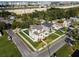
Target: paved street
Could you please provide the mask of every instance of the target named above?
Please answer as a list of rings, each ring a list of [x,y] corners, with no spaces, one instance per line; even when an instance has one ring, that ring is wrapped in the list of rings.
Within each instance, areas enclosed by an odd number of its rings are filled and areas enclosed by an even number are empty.
[[[22,40],[23,39],[19,38],[11,29],[6,31],[8,32],[8,33],[11,37],[12,35],[13,40],[12,38],[13,41],[16,45],[20,52],[21,52],[22,56],[26,57],[30,57],[31,55],[31,53],[33,53],[29,48]]]
[[[47,49],[36,56],[40,57],[48,57],[57,51],[59,49],[64,45],[66,44],[64,40],[65,40],[66,37],[62,37],[61,39],[53,43],[49,48],[49,52],[48,53],[48,48],[45,48]],[[49,54],[50,51],[50,55]]]

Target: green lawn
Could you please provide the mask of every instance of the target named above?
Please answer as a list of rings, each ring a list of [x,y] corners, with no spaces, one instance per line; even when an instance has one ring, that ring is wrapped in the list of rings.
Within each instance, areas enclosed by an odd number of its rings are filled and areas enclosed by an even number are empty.
[[[7,33],[5,31],[4,34],[1,38],[0,36],[0,57],[21,57],[21,55],[14,43],[8,40],[7,37]]]
[[[29,31],[27,30],[24,31],[24,32],[29,35]]]
[[[67,44],[65,45],[56,52],[56,56],[61,57],[68,57],[70,54],[70,57],[77,48],[79,51],[79,39],[74,46],[73,44],[73,47],[68,46]],[[74,49],[74,50],[73,51],[73,49]]]
[[[64,26],[63,31],[67,32],[67,28],[65,27]]]
[[[25,39],[26,37],[26,41],[27,40],[37,49],[38,49],[44,46],[45,44],[44,43],[40,41],[41,42],[34,42],[23,33],[21,31],[20,33]]]
[[[54,33],[60,34],[58,35],[63,35],[64,33],[58,30]]]
[[[68,57],[73,53],[72,48],[67,45],[65,45],[57,51],[56,54],[57,57]]]
[[[79,49],[79,40],[77,40],[76,44],[76,48]]]
[[[53,34],[50,35],[43,40],[48,43],[49,43],[53,41],[54,40],[59,37],[59,36],[53,33]]]

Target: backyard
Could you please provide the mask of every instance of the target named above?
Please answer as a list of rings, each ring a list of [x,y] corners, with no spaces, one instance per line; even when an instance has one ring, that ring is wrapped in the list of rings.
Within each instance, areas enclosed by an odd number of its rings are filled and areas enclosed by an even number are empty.
[[[64,34],[64,33],[59,30],[56,30],[55,33],[53,33],[44,39],[44,40],[46,43],[50,43],[51,42],[59,37]]]
[[[53,33],[52,34],[45,38],[44,40],[46,43],[50,43],[51,42],[57,38],[59,37],[59,36]]]
[[[0,57],[21,57],[21,55],[17,48],[13,42],[8,40],[8,37],[6,32],[3,33],[5,34],[1,37],[0,38]]]
[[[58,35],[63,35],[64,33],[58,30],[54,33],[60,34]]]

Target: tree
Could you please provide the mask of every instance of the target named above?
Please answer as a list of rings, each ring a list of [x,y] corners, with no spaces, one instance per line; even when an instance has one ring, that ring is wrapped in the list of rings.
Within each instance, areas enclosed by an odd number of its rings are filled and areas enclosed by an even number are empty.
[[[74,39],[79,40],[79,31],[76,27],[72,32],[71,35]]]
[[[11,15],[11,13],[7,11],[2,10],[4,11],[0,12],[0,16],[3,17],[9,17],[7,16]]]
[[[15,28],[19,28],[23,25],[19,22],[15,21],[12,23],[12,28],[15,29]]]
[[[76,9],[71,8],[67,10],[65,14],[65,17],[68,18],[77,16]]]
[[[6,29],[6,23],[4,22],[0,22],[0,30],[2,30]]]

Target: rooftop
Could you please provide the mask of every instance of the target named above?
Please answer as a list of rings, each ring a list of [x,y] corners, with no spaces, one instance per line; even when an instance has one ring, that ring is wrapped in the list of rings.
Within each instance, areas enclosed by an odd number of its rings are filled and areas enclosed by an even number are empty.
[[[47,27],[50,27],[54,24],[52,23],[48,23],[44,22],[46,23],[41,24]]]
[[[32,25],[30,26],[33,30],[34,29],[40,30],[43,29],[43,25]]]

